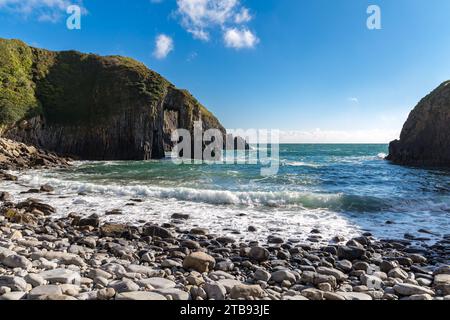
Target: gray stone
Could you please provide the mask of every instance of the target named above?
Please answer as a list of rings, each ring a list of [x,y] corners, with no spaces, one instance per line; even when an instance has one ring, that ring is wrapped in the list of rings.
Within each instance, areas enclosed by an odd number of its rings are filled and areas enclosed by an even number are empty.
[[[153,292],[155,292],[160,294],[166,297],[169,296],[174,300],[189,300],[189,293],[186,292],[179,289],[173,288],[167,288],[165,289],[158,289]]]
[[[44,286],[39,286],[34,288],[29,292],[28,297],[29,300],[35,300],[41,297],[41,296],[58,295],[63,295],[62,291],[60,287],[56,285],[42,285]]]
[[[137,300],[145,301],[166,300],[167,300],[164,296],[158,293],[152,292],[138,291],[134,291],[136,292],[126,292],[120,293],[116,296],[116,300],[134,300],[139,301]]]
[[[241,299],[258,298],[262,298],[266,295],[263,289],[258,285],[254,285],[236,284],[231,290],[230,295],[231,299]]]
[[[26,282],[23,278],[12,276],[0,276],[0,287],[3,286],[11,288],[12,291],[26,291],[27,287],[27,283]]]
[[[261,269],[257,269],[254,274],[254,278],[257,280],[264,281],[266,282],[270,280],[271,274],[265,270]]]
[[[172,281],[164,278],[158,277],[154,277],[152,278],[151,278],[139,280],[137,282],[140,286],[144,287],[148,285],[155,289],[166,289],[173,288],[177,285]]]
[[[349,277],[342,272],[342,271],[332,268],[323,267],[319,267],[316,269],[318,274],[330,275],[337,279],[336,280],[341,282],[347,279]]]
[[[251,248],[248,255],[250,259],[260,262],[266,261],[269,259],[270,255],[269,251],[266,249],[261,247],[257,247],[257,246]]]
[[[364,249],[357,247],[342,246],[338,246],[337,250],[338,256],[339,259],[343,259],[351,261],[359,259],[364,255],[365,251]]]
[[[336,267],[345,272],[350,272],[348,271],[352,270],[352,263],[350,261],[346,260],[340,260],[336,262]]]
[[[34,274],[30,273],[31,274],[27,274],[24,278],[25,281],[34,287],[37,287],[45,284],[46,282],[46,281],[43,277],[38,274]]]
[[[0,295],[0,300],[8,301],[12,301],[21,300],[26,296],[26,292],[18,291],[14,291],[16,292],[12,292],[6,293],[1,296]]]
[[[289,271],[287,270],[278,270],[280,271],[276,271],[271,274],[271,280],[272,280],[278,283],[282,283],[284,281],[288,281],[291,283],[295,283],[296,281],[295,275]]]
[[[407,279],[408,278],[408,274],[405,271],[398,267],[392,269],[388,272],[388,276],[392,278],[397,278],[403,280]]]
[[[209,283],[205,284],[204,289],[209,299],[216,300],[225,300],[226,292],[226,290],[224,286],[218,283]]]
[[[141,265],[131,264],[130,264],[126,266],[126,270],[129,272],[142,274],[148,276],[152,276],[158,273],[151,267]]]
[[[118,280],[112,281],[107,285],[112,288],[117,292],[120,293],[125,292],[129,292],[138,291],[139,289],[139,285],[138,285],[134,282],[128,279],[123,279],[125,280]]]
[[[434,282],[433,286],[434,288],[442,293],[442,295],[449,295],[450,293],[450,274],[442,273],[438,274],[436,274],[434,278]]]
[[[235,285],[240,285],[241,283],[240,281],[232,279],[223,279],[216,281],[225,288],[227,293],[230,293],[233,287],[237,286]]]
[[[166,238],[174,238],[174,234],[169,230],[168,229],[153,225],[148,225],[150,226],[146,226],[143,231],[143,235],[147,236],[158,237],[165,239]]]
[[[396,293],[403,296],[408,296],[420,294],[425,294],[434,295],[434,292],[430,289],[411,284],[406,283],[402,283],[400,284],[396,284],[393,288]]]
[[[72,271],[68,269],[53,269],[55,270],[50,270],[41,272],[39,275],[45,280],[51,283],[70,284],[77,284],[80,282],[81,278],[80,274],[78,272]]]
[[[32,262],[26,258],[22,256],[15,254],[11,255],[9,255],[1,261],[2,264],[11,268],[21,268],[27,270],[29,270],[32,266]]]
[[[358,292],[335,292],[345,298],[347,300],[373,300],[371,296],[367,294]]]
[[[301,291],[301,294],[305,297],[310,300],[323,300],[324,294],[324,292],[314,288],[309,288]]]

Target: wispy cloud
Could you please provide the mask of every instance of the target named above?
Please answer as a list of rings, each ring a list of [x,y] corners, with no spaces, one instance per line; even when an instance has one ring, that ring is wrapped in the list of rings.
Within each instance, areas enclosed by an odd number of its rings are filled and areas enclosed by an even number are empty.
[[[35,18],[39,21],[46,22],[58,22],[66,13],[67,8],[71,5],[79,5],[82,9],[83,14],[87,14],[87,10],[83,5],[83,0],[50,0],[0,0],[0,10],[21,15],[25,17],[31,17]]]
[[[359,99],[356,97],[349,97],[348,100],[349,101],[356,104],[359,104]]]
[[[172,38],[166,35],[162,34],[161,34],[156,37],[155,44],[155,48],[153,53],[154,57],[158,59],[162,59],[166,58],[169,53],[174,50],[174,43]]]
[[[248,48],[252,48],[260,41],[252,32],[247,29],[242,29],[240,30],[236,28],[226,29],[224,35],[224,41],[226,46],[237,49]]]
[[[249,9],[243,6],[239,0],[177,0],[177,7],[176,16],[179,17],[181,25],[196,39],[206,41],[210,40],[212,32],[217,29],[222,32],[225,43],[228,47],[238,48],[246,48],[254,46],[257,42],[257,36],[244,25],[253,19]]]
[[[318,129],[310,131],[300,131],[296,130],[290,131],[280,131],[280,142],[283,143],[387,143],[398,138],[400,134],[399,130],[374,129],[364,130],[350,130],[346,131],[342,130],[323,130],[318,128]]]

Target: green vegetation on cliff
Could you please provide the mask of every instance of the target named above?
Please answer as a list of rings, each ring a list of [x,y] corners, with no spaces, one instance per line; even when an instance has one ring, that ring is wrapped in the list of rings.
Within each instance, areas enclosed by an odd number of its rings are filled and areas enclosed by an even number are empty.
[[[40,104],[35,95],[36,85],[33,79],[32,72],[34,61],[32,49],[21,42],[17,40],[6,40],[0,39],[0,126],[10,124],[40,110]]]
[[[0,126],[10,126],[18,121],[40,114],[44,115],[48,123],[67,125],[88,125],[107,122],[109,118],[130,108],[139,108],[146,105],[150,114],[156,113],[158,109],[157,104],[162,102],[169,89],[177,89],[157,73],[149,69],[145,65],[130,58],[118,56],[101,56],[73,51],[54,52],[46,50],[33,48],[18,40],[10,40],[0,39]],[[191,113],[196,108],[200,110],[205,122],[221,126],[214,116],[186,91],[180,91],[184,94],[183,104]]]

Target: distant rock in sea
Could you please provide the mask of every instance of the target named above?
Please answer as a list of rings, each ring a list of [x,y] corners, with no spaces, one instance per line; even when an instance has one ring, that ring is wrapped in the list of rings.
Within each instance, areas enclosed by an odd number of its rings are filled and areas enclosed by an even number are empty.
[[[390,143],[388,160],[390,160],[397,164],[419,166],[442,167],[450,167],[450,81],[447,81],[442,84],[430,94],[421,100],[411,113],[402,130],[400,139]]]
[[[165,151],[172,150],[171,134],[175,129],[182,128],[193,132],[195,122],[201,120],[203,129],[219,129],[225,137],[226,131],[214,115],[203,106],[187,91],[178,89],[164,78],[141,63],[129,58],[118,56],[101,56],[73,51],[55,52],[31,47],[20,41],[0,39],[0,135],[58,153],[86,160],[136,160],[159,159],[165,157]]]

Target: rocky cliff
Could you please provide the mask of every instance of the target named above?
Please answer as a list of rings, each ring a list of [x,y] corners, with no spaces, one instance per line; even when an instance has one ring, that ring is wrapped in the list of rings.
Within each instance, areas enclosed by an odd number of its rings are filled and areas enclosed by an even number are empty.
[[[0,132],[3,136],[62,154],[88,160],[134,160],[157,159],[164,157],[164,153],[172,148],[170,138],[173,130],[179,128],[193,130],[194,121],[202,120],[204,130],[212,128],[221,130],[225,135],[225,130],[218,120],[187,91],[178,89],[164,78],[144,65],[132,59],[118,56],[100,56],[72,51],[56,52],[30,47],[20,41],[0,39]]]
[[[403,128],[400,139],[395,141],[391,142],[389,149],[389,155],[387,159],[399,164],[423,166],[435,166],[450,167],[450,80],[442,84],[430,94],[420,101],[411,113]]]

